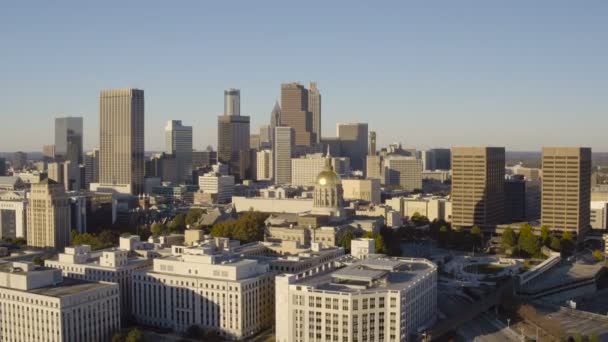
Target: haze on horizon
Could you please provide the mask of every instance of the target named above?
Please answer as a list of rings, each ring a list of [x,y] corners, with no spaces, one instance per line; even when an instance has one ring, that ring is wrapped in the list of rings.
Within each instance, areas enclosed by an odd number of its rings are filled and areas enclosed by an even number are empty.
[[[146,122],[146,150],[162,150],[166,120],[177,119],[194,128],[194,148],[201,149],[216,144],[217,117],[223,111],[223,90],[232,87],[241,89],[241,113],[252,117],[252,133],[269,121],[273,104],[280,96],[280,83],[317,81],[323,97],[323,136],[334,136],[337,122],[368,122],[371,129],[377,131],[380,147],[395,141],[418,148],[464,145],[504,145],[510,150],[538,151],[544,145],[591,146],[595,152],[608,151],[605,129],[608,125],[608,47],[604,42],[608,31],[608,2],[598,0],[576,3],[566,0],[504,3],[477,1],[419,3],[389,2],[310,2],[294,4],[282,2],[184,2],[136,1],[111,1],[91,3],[68,1],[31,3],[11,2],[0,5],[0,151],[40,151],[44,144],[53,144],[55,116],[84,116],[85,150],[99,145],[99,93],[101,89],[135,87],[145,90]]]

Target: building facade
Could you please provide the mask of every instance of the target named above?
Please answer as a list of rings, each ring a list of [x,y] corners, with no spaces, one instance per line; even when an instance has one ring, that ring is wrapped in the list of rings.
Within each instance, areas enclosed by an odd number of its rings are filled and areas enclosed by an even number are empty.
[[[305,87],[298,83],[287,83],[281,85],[281,94],[280,125],[293,128],[294,132],[295,146],[310,147],[316,139],[313,130],[313,121],[312,114],[309,110],[309,92]]]
[[[99,182],[106,187],[116,186],[129,189],[131,194],[139,194],[143,192],[144,164],[144,91],[137,89],[114,89],[112,90],[102,90],[100,96],[100,148],[99,171]]]
[[[27,202],[24,192],[12,191],[8,191],[4,192],[0,192],[0,238],[5,239],[26,238],[26,214]]]
[[[318,88],[316,82],[310,82],[308,92],[308,108],[311,113],[312,117],[312,132],[314,135],[314,143],[319,144],[320,142],[322,132],[321,95]]]
[[[232,88],[224,91],[224,116],[241,116],[240,107],[240,90]]]
[[[273,175],[275,184],[291,184],[292,168],[292,162],[291,161],[295,145],[295,131],[290,127],[281,126],[274,128],[273,155]]]
[[[388,186],[396,186],[403,190],[407,191],[422,190],[422,161],[414,157],[404,156],[396,156],[390,156],[384,159],[385,184]]]
[[[55,119],[55,158],[59,161],[70,161],[76,164],[83,163],[83,117],[63,117]]]
[[[218,117],[218,149],[217,154],[218,162],[229,165],[230,171],[238,180],[246,179],[249,166],[250,130],[250,116],[223,115]]]
[[[541,206],[541,223],[553,230],[568,231],[583,235],[590,227],[590,207],[591,149],[578,147],[544,147],[542,151],[542,183]]]
[[[184,126],[181,120],[169,120],[165,128],[165,152],[174,155],[176,160],[176,169],[177,179],[181,182],[190,182],[192,175],[192,161],[193,143],[192,126]]]
[[[199,188],[202,192],[210,194],[215,197],[215,203],[229,203],[234,193],[234,187],[235,181],[234,176],[230,175],[223,175],[217,172],[213,171],[199,177]]]
[[[273,155],[271,150],[263,150],[257,152],[256,163],[257,163],[256,172],[256,180],[261,181],[268,181],[272,180],[273,176]]]
[[[37,184],[32,184],[27,213],[27,245],[38,247],[50,247],[60,251],[69,244],[71,227],[69,198],[65,193],[64,186],[49,179],[46,179]]]
[[[298,158],[291,158],[291,168],[292,172],[291,179],[291,185],[295,186],[310,187],[314,186],[317,175],[325,168],[325,157],[321,153],[317,154],[308,155]],[[348,158],[335,157],[331,157],[331,165],[335,172],[342,175],[350,173],[350,164]]]
[[[482,228],[492,229],[504,220],[504,189],[505,167],[505,147],[453,147],[452,152],[452,223],[453,227],[469,228],[476,225]]]
[[[348,157],[351,162],[351,169],[356,170],[365,171],[366,167],[366,157],[368,154],[368,123],[337,123],[337,136],[340,141],[341,156]]]
[[[419,328],[427,327],[436,321],[437,301],[437,267],[432,263],[424,259],[409,259],[363,256],[360,260],[339,269],[333,262],[321,265],[312,271],[299,274],[284,274],[276,277],[276,310],[276,342],[331,341],[384,341],[393,342],[414,340]]]
[[[207,246],[198,247],[173,247],[173,256],[154,260],[152,269],[134,272],[133,281],[133,305],[135,318],[138,323],[182,332],[193,325],[216,331],[225,338],[243,340],[272,325],[274,302],[274,273],[270,272],[269,265],[254,260],[237,257],[231,257],[218,253],[217,247]]]
[[[360,200],[369,202],[375,204],[381,204],[381,200],[380,179],[343,179],[342,184],[344,191],[344,200]]]
[[[38,267],[31,263],[20,262],[0,264],[0,337],[2,341],[39,341],[62,342],[97,341],[111,341],[112,334],[121,328],[120,315],[119,290],[117,284],[101,282],[90,282],[69,278],[63,278],[60,270]]]

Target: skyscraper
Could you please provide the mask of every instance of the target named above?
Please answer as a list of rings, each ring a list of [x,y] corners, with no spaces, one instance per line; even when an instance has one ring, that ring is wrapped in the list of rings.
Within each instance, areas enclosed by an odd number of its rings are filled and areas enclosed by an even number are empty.
[[[374,131],[370,131],[369,134],[369,140],[368,155],[373,156],[375,156],[377,152],[377,143],[376,132]]]
[[[13,153],[12,157],[11,164],[13,171],[22,170],[27,164],[27,155],[26,153],[21,151],[16,151],[18,152]]]
[[[224,115],[229,116],[240,116],[240,90],[232,88],[224,91]]]
[[[278,126],[281,126],[281,108],[278,102],[275,102],[275,104],[271,112],[270,126],[271,130]],[[272,137],[272,132],[271,135]]]
[[[69,199],[64,190],[64,186],[48,178],[39,183],[32,184],[29,204],[27,210],[27,245],[38,247],[50,247],[61,250],[69,244],[70,234],[70,212]]]
[[[274,135],[273,157],[274,161],[273,163],[274,171],[273,173],[275,184],[291,184],[291,160],[293,153],[295,142],[295,131],[290,127],[281,126],[274,129]]]
[[[176,160],[177,168],[176,172],[178,181],[190,181],[192,176],[192,163],[193,141],[192,126],[183,126],[181,120],[169,120],[165,129],[165,136],[166,146],[165,151],[170,154],[174,155]]]
[[[61,117],[55,119],[55,158],[59,161],[71,161],[76,164],[82,163],[83,159],[83,117]]]
[[[231,174],[235,176],[236,179],[241,180],[245,179],[247,175],[249,150],[250,144],[250,116],[229,116],[225,115],[218,117],[218,149],[217,154],[218,162],[229,165]]]
[[[422,190],[422,161],[414,157],[394,155],[395,156],[388,156],[384,161],[385,182],[387,186],[398,186],[402,189],[407,191]]]
[[[85,157],[84,161],[85,165],[85,178],[84,182],[87,189],[90,183],[99,183],[99,150],[100,149],[96,148],[93,150],[85,153]]]
[[[354,170],[360,170],[365,172],[366,167],[366,156],[368,152],[368,123],[337,123],[337,135],[340,141],[342,156],[351,158],[351,168]]]
[[[256,180],[261,181],[268,181],[272,179],[273,163],[273,158],[271,150],[262,150],[257,152],[257,156],[256,160],[257,164],[256,171]]]
[[[49,145],[43,145],[43,159],[46,161],[51,161],[55,159],[55,145],[53,144]]]
[[[314,135],[315,143],[319,145],[321,138],[322,125],[321,106],[321,95],[317,86],[316,82],[310,82],[309,86],[308,97],[308,108],[312,115],[312,131]]]
[[[128,187],[130,194],[139,194],[143,192],[144,167],[144,91],[137,89],[113,89],[111,90],[102,90],[100,96],[100,140],[99,181],[101,185],[109,187],[116,186]]]
[[[590,228],[590,196],[591,160],[591,149],[579,147],[544,147],[542,151],[542,181],[541,204],[541,222],[552,230],[567,231],[573,232],[581,236]]]
[[[504,220],[504,186],[505,164],[505,147],[453,147],[452,152],[452,223],[454,227],[469,228],[476,225],[482,228],[493,228]]]
[[[280,125],[293,128],[295,136],[295,146],[310,147],[315,139],[312,126],[312,114],[308,108],[308,90],[303,86],[298,83],[289,83],[281,85],[281,104]]]

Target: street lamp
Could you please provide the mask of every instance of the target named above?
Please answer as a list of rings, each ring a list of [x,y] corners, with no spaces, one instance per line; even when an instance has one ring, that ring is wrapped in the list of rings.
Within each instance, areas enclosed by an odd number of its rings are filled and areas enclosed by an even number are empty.
[[[512,319],[508,318],[507,319],[507,326],[509,330],[510,328],[510,320]]]

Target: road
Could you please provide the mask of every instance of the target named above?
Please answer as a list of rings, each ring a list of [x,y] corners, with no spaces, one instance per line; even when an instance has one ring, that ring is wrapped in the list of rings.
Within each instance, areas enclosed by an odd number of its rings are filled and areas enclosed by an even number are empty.
[[[498,342],[521,341],[518,335],[496,320],[493,315],[487,313],[481,315],[470,321],[458,327],[457,332],[465,341],[490,342]]]

